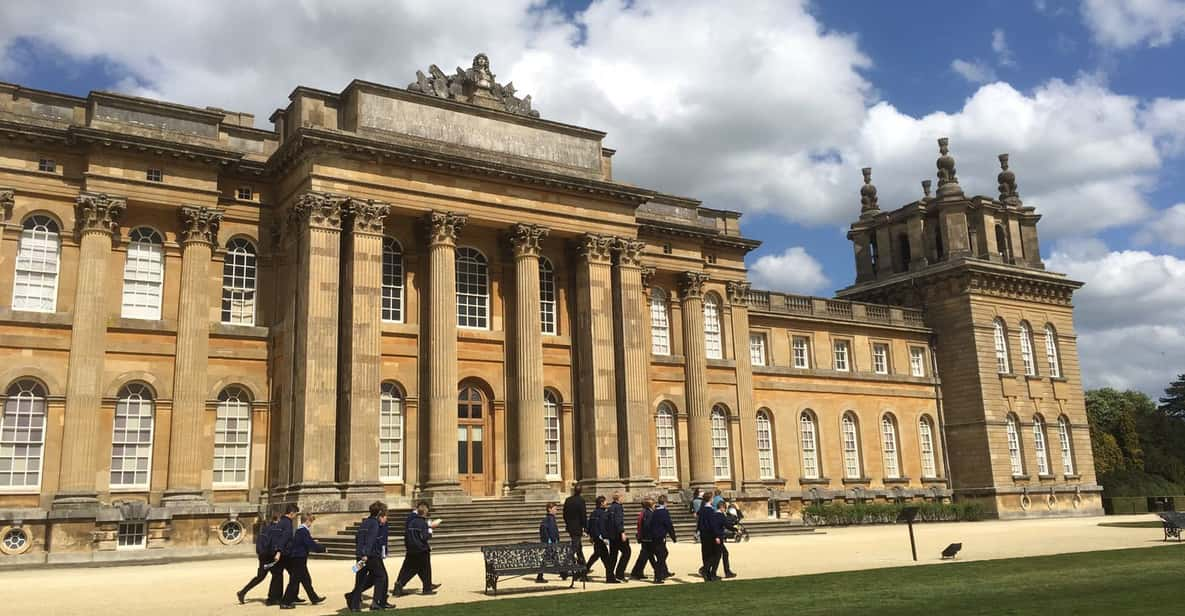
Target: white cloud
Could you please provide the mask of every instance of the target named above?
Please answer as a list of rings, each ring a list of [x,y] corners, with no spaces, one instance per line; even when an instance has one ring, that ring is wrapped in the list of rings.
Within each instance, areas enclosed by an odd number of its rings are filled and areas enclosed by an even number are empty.
[[[1007,44],[1005,30],[997,28],[992,33],[992,38],[991,47],[996,56],[998,64],[1002,66],[1015,66],[1014,54]]]
[[[977,84],[982,84],[994,81],[997,79],[994,69],[981,60],[972,60],[954,59],[951,64],[951,69],[956,73],[969,82]]]
[[[1151,102],[1144,110],[1141,119],[1147,130],[1156,136],[1158,144],[1165,155],[1172,156],[1185,154],[1185,100],[1158,98]]]
[[[1085,0],[1082,5],[1083,17],[1095,40],[1104,46],[1122,49],[1146,44],[1151,47],[1167,46],[1177,38],[1185,36],[1185,3],[1180,0]]]
[[[1185,261],[1171,255],[1160,255],[1142,251],[1120,251],[1074,255],[1058,250],[1046,261],[1051,270],[1066,272],[1071,278],[1087,283],[1075,296],[1075,319],[1084,383],[1088,387],[1112,386],[1122,388],[1136,388],[1151,394],[1160,392],[1185,364],[1185,324],[1181,308],[1185,303]]]
[[[813,294],[819,292],[830,283],[823,272],[821,264],[801,247],[796,246],[787,249],[780,254],[762,256],[752,263],[749,269],[750,278],[756,288],[801,294]]]
[[[1185,246],[1185,203],[1180,203],[1158,213],[1154,219],[1150,221],[1135,235],[1136,243],[1143,244],[1159,243],[1172,246]]]

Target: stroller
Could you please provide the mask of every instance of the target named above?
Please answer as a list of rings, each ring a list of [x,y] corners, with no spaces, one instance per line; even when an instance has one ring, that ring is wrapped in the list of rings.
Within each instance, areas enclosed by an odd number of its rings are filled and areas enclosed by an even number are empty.
[[[739,508],[730,505],[726,513],[726,531],[728,534],[725,541],[731,541],[735,543],[746,542],[750,541],[750,535],[743,522],[744,514]]]

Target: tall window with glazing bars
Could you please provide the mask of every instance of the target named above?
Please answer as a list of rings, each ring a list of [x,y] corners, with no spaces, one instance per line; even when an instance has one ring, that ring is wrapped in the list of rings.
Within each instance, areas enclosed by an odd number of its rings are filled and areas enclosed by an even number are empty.
[[[243,238],[233,238],[228,243],[224,262],[222,291],[221,322],[234,325],[255,325],[255,311],[257,264],[256,249],[251,242]]]

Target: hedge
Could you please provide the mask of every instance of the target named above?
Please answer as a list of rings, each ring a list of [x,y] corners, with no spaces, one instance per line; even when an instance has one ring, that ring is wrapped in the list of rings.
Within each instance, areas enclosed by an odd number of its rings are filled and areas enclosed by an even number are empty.
[[[903,508],[908,506],[919,507],[916,521],[976,521],[984,519],[985,511],[983,505],[974,502],[954,503],[942,503],[927,502],[919,503],[820,504],[807,505],[803,510],[804,522],[809,525],[824,526],[837,526],[857,524],[880,524],[893,523]]]

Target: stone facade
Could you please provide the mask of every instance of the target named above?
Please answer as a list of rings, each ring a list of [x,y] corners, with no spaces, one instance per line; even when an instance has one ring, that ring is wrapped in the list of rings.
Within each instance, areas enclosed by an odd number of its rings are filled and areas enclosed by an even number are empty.
[[[614,181],[604,133],[544,120],[508,85],[497,84],[484,57],[450,77],[435,69],[406,90],[355,80],[339,94],[298,87],[262,131],[249,115],[95,92],[83,99],[0,83],[0,290],[0,386],[6,387],[0,462],[0,526],[8,540],[0,564],[248,551],[257,517],[289,501],[319,512],[327,529],[353,521],[375,497],[396,504],[427,497],[444,504],[487,495],[549,500],[578,482],[599,493],[718,488],[737,496],[753,514],[795,515],[804,502],[951,498],[997,498],[1001,514],[1037,512],[1036,499],[1052,495],[1063,514],[1098,509],[1068,302],[1073,285],[1027,261],[990,259],[994,239],[978,235],[985,249],[935,279],[928,304],[892,292],[898,278],[869,278],[866,265],[848,294],[873,304],[750,290],[743,259],[758,243],[740,236],[737,213]],[[1076,476],[1019,480],[1001,473],[1000,413],[1029,403],[1070,417]],[[978,370],[992,355],[990,314],[1058,328],[1063,378],[1001,378]],[[1035,214],[983,199],[960,201],[959,211],[1002,216],[1021,255],[1036,255]],[[1031,413],[1025,412],[1020,429],[1032,433]]]

